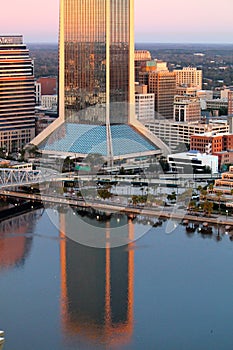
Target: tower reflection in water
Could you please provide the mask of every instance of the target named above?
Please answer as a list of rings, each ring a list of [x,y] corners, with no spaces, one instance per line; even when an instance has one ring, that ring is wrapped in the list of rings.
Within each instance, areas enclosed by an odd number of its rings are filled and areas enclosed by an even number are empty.
[[[38,210],[34,212],[29,212],[16,217],[5,220],[0,223],[0,271],[7,268],[17,267],[23,265],[28,255],[31,248],[32,242],[32,236],[25,236],[25,234],[29,232],[33,232],[33,229],[37,220],[41,216],[41,212],[42,211]]]
[[[130,341],[133,330],[134,283],[134,256],[133,243],[128,245],[115,248],[110,248],[106,242],[106,248],[94,248],[81,245],[66,237],[66,231],[68,223],[64,214],[60,214],[60,224],[61,248],[60,252],[61,262],[61,304],[63,329],[66,336],[76,336],[85,337],[85,341],[90,341],[97,344],[120,345],[128,343]],[[125,217],[125,224],[121,230],[127,230],[130,239],[133,239],[134,233],[134,225],[131,220]],[[106,238],[111,234],[111,229],[116,223],[114,218],[105,222],[106,228]],[[95,230],[95,226],[90,226],[90,230]]]

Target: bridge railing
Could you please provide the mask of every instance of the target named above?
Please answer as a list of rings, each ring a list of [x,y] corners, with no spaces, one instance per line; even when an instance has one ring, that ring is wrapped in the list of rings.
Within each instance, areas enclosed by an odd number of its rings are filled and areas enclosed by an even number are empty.
[[[0,187],[4,187],[14,185],[20,185],[22,184],[40,182],[42,178],[42,175],[40,170],[25,170],[19,169],[5,168],[1,168],[0,171]]]

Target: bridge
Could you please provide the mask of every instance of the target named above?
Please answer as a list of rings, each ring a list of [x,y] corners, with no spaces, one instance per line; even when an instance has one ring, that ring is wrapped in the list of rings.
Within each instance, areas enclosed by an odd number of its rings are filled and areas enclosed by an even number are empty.
[[[27,170],[19,169],[5,168],[1,168],[0,171],[0,188],[16,186],[38,183],[44,181],[40,170]]]
[[[54,170],[49,169],[37,170],[22,169],[4,168],[0,168],[0,190],[9,187],[14,187],[24,185],[28,185],[41,183],[47,181],[51,182],[67,180],[71,176],[70,173],[60,173]]]
[[[79,181],[98,180],[102,179],[109,181],[114,180],[119,183],[127,183],[142,182],[142,187],[145,182],[149,185],[171,186],[172,185],[184,187],[190,186],[189,182],[194,180],[192,174],[161,174],[158,178],[154,178],[154,174],[148,174],[146,178],[142,178],[138,175],[118,175],[117,179],[112,175],[98,175],[98,177],[95,175],[86,175],[78,176],[73,173],[60,173],[56,171],[50,169],[36,170],[20,169],[4,168],[0,168],[0,189],[24,185],[29,185],[41,183],[47,181],[53,182],[56,181],[62,181],[66,180],[73,181]],[[210,178],[210,174],[202,174],[202,176],[198,175],[195,178],[195,180],[203,180],[204,183],[206,179]],[[206,175],[204,180],[204,175]]]

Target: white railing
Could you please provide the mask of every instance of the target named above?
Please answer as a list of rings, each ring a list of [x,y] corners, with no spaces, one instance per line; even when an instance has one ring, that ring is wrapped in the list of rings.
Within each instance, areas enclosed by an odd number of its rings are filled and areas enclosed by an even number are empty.
[[[14,186],[26,184],[37,183],[42,181],[42,176],[41,171],[37,170],[25,170],[19,169],[3,168],[1,169],[0,170],[0,188],[12,186]]]

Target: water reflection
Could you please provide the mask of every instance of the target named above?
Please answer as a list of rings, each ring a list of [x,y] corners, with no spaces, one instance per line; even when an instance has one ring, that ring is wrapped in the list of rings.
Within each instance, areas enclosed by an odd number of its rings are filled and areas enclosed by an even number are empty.
[[[23,214],[19,216],[8,219],[0,222],[0,270],[12,267],[18,266],[22,266],[25,262],[31,248],[32,242],[32,236],[26,236],[25,233],[29,232],[33,232],[36,221],[40,215],[40,211],[36,211]]]
[[[63,328],[66,336],[84,336],[86,340],[99,344],[115,345],[129,342],[133,332],[134,276],[134,256],[133,243],[129,245],[115,248],[110,248],[106,242],[106,248],[95,248],[84,246],[66,237],[66,239],[61,239],[60,253],[61,265],[61,304]],[[66,229],[68,224],[66,220],[67,216],[60,214],[60,234],[61,238],[65,238],[66,234]],[[130,239],[134,236],[134,227],[130,218],[127,224],[121,228],[126,231]],[[106,237],[111,236],[111,220],[105,222]]]

